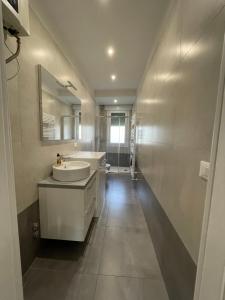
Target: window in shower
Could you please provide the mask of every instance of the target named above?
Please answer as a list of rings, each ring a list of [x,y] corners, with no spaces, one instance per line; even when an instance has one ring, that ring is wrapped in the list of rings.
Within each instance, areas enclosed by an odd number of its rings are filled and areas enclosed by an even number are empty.
[[[105,128],[106,140],[106,155],[107,163],[111,165],[111,171],[115,172],[115,170],[119,172],[121,168],[129,168],[130,162],[130,110],[117,107],[115,109],[110,107],[109,107],[107,111],[107,128]]]
[[[126,112],[110,112],[110,114],[108,114],[108,129],[109,143],[112,144],[124,144],[124,145],[128,143],[129,129],[129,123],[128,116]]]
[[[125,113],[111,113],[111,117],[110,134],[110,143],[113,144],[124,144],[125,142],[126,133],[125,122]]]

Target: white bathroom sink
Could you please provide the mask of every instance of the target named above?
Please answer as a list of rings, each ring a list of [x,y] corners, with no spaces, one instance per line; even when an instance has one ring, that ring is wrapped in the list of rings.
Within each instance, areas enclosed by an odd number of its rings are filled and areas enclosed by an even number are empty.
[[[60,166],[53,165],[53,178],[56,180],[66,182],[71,182],[81,180],[87,178],[90,174],[90,164],[86,162],[82,161],[67,161],[69,162],[65,162]]]

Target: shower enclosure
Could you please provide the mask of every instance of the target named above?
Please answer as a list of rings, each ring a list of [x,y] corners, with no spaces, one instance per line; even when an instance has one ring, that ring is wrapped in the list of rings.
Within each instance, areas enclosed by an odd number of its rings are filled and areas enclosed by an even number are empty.
[[[131,159],[131,111],[104,111],[104,113],[97,117],[97,121],[98,135],[96,140],[97,146],[98,151],[106,152],[106,163],[108,164],[109,172],[118,173],[130,173]]]

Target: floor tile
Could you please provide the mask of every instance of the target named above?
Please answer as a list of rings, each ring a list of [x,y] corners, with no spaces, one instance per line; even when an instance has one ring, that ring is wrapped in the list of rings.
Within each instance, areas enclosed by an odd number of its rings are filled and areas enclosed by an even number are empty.
[[[99,276],[97,283],[96,291],[94,300],[154,300],[169,300],[165,287],[161,280],[147,279],[131,278],[127,277],[105,276]]]
[[[137,204],[127,204],[114,202],[116,203],[110,203],[109,208],[108,219],[107,226],[115,226],[133,228],[145,228],[147,231],[147,226],[141,207]]]
[[[30,269],[24,278],[24,290],[25,300],[126,300],[168,300],[152,242],[147,226],[142,209],[135,196],[134,190],[129,176],[109,175],[108,185],[106,195],[107,200],[105,206],[99,219],[94,219],[91,225],[86,239],[84,243],[60,241],[43,241],[39,257],[35,259]]]
[[[34,261],[31,267],[31,269],[49,270],[56,271],[66,271],[71,273],[71,276],[76,273],[79,273],[83,267],[84,261],[85,256],[83,256],[78,259],[79,260],[65,260],[59,259],[43,258],[37,257]]]
[[[97,276],[89,275],[77,274],[71,278],[71,272],[61,271],[62,272],[57,271],[34,269],[32,269],[30,273],[31,280],[27,284],[24,290],[24,299],[27,300],[88,300],[92,300],[95,291],[96,285]]]
[[[86,250],[81,270],[82,273],[89,274],[98,274],[100,265],[104,240],[105,235],[106,227],[100,226],[95,226],[92,233],[91,237],[88,243],[88,246]]]
[[[135,278],[120,277],[110,276],[100,276],[97,282],[97,286],[94,300],[139,300],[140,287],[140,283],[139,279]]]
[[[100,216],[97,220],[96,223],[97,226],[105,226],[107,222],[108,212],[108,204],[106,201],[105,203]]]
[[[88,274],[98,274],[101,261],[102,251],[102,247],[104,246],[98,245],[90,245],[87,250],[87,252],[84,259],[84,262],[81,269],[81,273]]]
[[[162,278],[158,280],[144,279],[142,279],[140,293],[140,300],[169,300],[169,299],[164,283]]]
[[[105,238],[101,261],[99,272],[99,274],[104,275],[126,276],[149,277],[156,277],[161,276],[159,267],[154,250],[151,240],[147,231],[140,229],[131,229],[115,227],[110,227],[106,229]]]
[[[29,281],[30,280],[30,276],[31,268],[29,268],[25,274],[24,274],[22,279],[23,283],[23,288],[25,288],[25,287]]]
[[[77,242],[58,240],[42,240],[41,246],[41,250],[39,252],[38,257],[54,259],[61,260],[68,260],[75,261],[79,260],[79,258],[83,256],[85,252],[88,245],[88,241],[90,240],[90,235],[93,230],[93,227],[91,227],[88,234],[86,239],[85,242]]]
[[[88,242],[89,245],[99,245],[104,242],[105,231],[106,227],[102,225],[103,226],[96,226],[98,225],[97,222],[93,229],[89,239]]]
[[[71,300],[89,300],[94,300],[94,297],[96,289],[97,280],[97,276],[95,276],[87,274],[82,274],[84,275],[79,275],[76,279],[76,286],[75,290],[78,291],[74,293],[72,298]],[[67,300],[69,300],[71,299],[69,298],[65,299]]]
[[[106,190],[107,202],[113,202],[117,201],[119,203],[136,203],[135,197],[135,193],[134,189],[133,189],[130,181],[130,177],[126,176],[125,176],[111,175],[113,176],[109,176],[108,183],[108,187]]]
[[[119,205],[124,204],[136,204],[138,205],[137,201],[135,197],[132,192],[127,192],[124,194],[119,194],[114,191],[115,192],[111,192],[108,200],[108,204],[115,204]]]

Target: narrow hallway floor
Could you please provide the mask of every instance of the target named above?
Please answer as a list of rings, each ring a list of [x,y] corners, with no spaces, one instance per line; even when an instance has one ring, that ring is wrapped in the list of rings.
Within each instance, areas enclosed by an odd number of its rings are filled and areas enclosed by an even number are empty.
[[[36,258],[31,267],[24,277],[24,294],[25,300],[129,300],[168,300],[168,298],[151,239],[141,206],[137,201],[134,189],[129,175],[109,174],[108,178],[105,207],[99,220],[94,221],[91,228],[86,243],[81,243],[54,241],[44,241],[42,247],[39,257]]]

